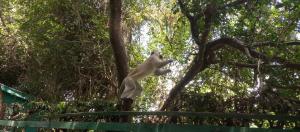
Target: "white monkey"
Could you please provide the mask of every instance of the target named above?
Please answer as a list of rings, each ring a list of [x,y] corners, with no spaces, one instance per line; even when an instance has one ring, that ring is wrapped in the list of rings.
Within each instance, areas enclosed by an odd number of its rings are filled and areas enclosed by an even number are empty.
[[[137,81],[138,81],[151,74],[154,73],[154,75],[162,75],[172,71],[169,69],[163,69],[161,68],[174,60],[164,60],[158,51],[153,51],[148,59],[146,59],[143,63],[139,65],[132,71],[128,74],[122,82],[121,87],[125,87],[123,92],[121,95],[121,99],[130,99],[134,100],[135,98],[141,94],[142,88]]]

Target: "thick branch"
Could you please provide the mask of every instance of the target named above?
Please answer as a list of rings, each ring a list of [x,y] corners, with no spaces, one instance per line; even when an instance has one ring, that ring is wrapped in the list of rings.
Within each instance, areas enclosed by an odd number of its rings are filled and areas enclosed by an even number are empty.
[[[4,101],[6,101],[3,99],[5,99],[2,89],[0,92],[0,119],[3,120],[5,115],[5,109],[6,109]],[[3,84],[0,84],[0,89],[2,86],[1,85]]]
[[[275,68],[278,67],[287,68],[300,70],[300,64],[296,63],[286,63],[284,64],[262,64],[263,67]],[[222,64],[226,64],[242,68],[250,68],[254,69],[257,68],[257,64],[249,64],[234,62],[227,62]],[[217,63],[221,63],[223,62],[219,62]]]
[[[206,54],[203,58],[207,58],[210,54],[219,49],[225,47],[223,46],[227,45],[240,51],[245,54],[249,54],[248,56],[255,58],[261,59],[266,62],[270,62],[270,60],[282,63],[278,65],[273,64],[275,65],[263,64],[265,65],[273,67],[279,66],[296,69],[300,69],[300,64],[297,64],[289,63],[279,58],[275,58],[269,59],[267,56],[248,47],[242,42],[236,39],[230,38],[221,38],[208,43],[207,42],[207,46],[205,50]],[[161,109],[161,111],[169,109],[172,103],[189,82],[200,72],[207,68],[210,64],[208,62],[198,58],[201,57],[201,53],[198,53],[196,57],[194,58],[194,62],[191,67],[186,74],[179,82],[170,92],[169,96],[165,102]],[[236,63],[235,65],[242,67],[254,68],[258,68],[256,64],[244,64]]]
[[[236,49],[247,55],[249,55],[254,58],[258,58],[264,60],[266,62],[270,61],[269,60],[269,58],[265,55],[252,49],[248,47],[242,42],[236,39],[225,37],[223,38],[222,38],[212,41],[207,44],[207,50],[208,52],[212,52],[217,50],[225,46],[226,45]]]
[[[185,6],[183,0],[178,0],[178,2],[180,6],[180,8],[183,14],[189,19],[191,30],[192,37],[196,44],[199,45],[201,43],[199,37],[200,32],[199,31],[200,27],[198,22],[199,18],[199,15],[192,16],[189,12],[186,5]]]
[[[282,44],[278,44],[278,42],[258,42],[253,44],[252,47],[260,47],[267,46],[271,47],[286,46],[299,46],[300,45],[300,41],[294,41],[292,42],[282,42]]]
[[[200,65],[195,58],[194,62],[191,67],[185,75],[179,82],[170,92],[168,97],[164,103],[161,109],[159,110],[163,111],[169,109],[171,105],[174,100],[185,87],[199,72],[203,71],[206,68],[203,64],[201,68],[199,65]]]
[[[242,42],[236,39],[230,38],[224,37],[226,38],[221,38],[214,41],[208,43],[207,48],[208,53],[213,52],[227,45],[238,50],[247,55],[249,54],[251,57],[261,59],[265,62],[271,62],[271,61],[280,63],[280,65],[289,68],[298,69],[299,64],[295,64],[287,61],[286,60],[279,57],[271,57],[273,58],[268,57],[265,55],[255,50],[248,47]]]
[[[204,27],[204,31],[202,33],[201,40],[200,44],[202,45],[207,43],[209,34],[211,30],[212,20],[216,12],[216,8],[215,5],[211,4],[207,5],[207,6],[204,12],[205,20]]]
[[[190,25],[192,37],[195,42],[198,46],[201,44],[199,37],[200,32],[199,31],[199,27],[200,29],[198,22],[197,21],[199,20],[195,19],[190,19],[189,22],[190,20]]]
[[[205,30],[203,31],[201,41],[199,38],[199,34],[200,34],[199,30],[200,26],[198,22],[199,17],[201,17],[197,15],[195,16],[190,15],[184,4],[183,0],[178,0],[181,9],[183,14],[189,19],[192,37],[195,42],[199,47],[197,55],[194,59],[192,65],[188,71],[185,75],[179,82],[170,92],[168,97],[161,109],[162,111],[168,109],[171,105],[174,100],[178,95],[185,87],[196,75],[207,67],[207,64],[204,64],[204,55],[206,49],[205,44],[207,40],[207,37],[210,31],[211,23],[212,15],[211,17],[212,12],[212,8],[210,6],[206,9],[205,26]]]
[[[299,84],[297,85],[298,84],[286,85],[285,86],[273,83],[269,81],[267,81],[267,83],[269,86],[283,89],[291,89],[298,90],[299,92],[300,88],[300,85]]]
[[[121,3],[123,1],[117,0],[110,0],[110,9],[111,13],[110,18],[110,39],[112,46],[117,68],[118,74],[118,79],[119,85],[120,85],[123,79],[127,76],[129,68],[128,65],[128,61],[126,53],[124,44],[121,33],[121,16],[122,12],[121,7],[122,6]]]
[[[300,70],[300,64],[294,63],[284,63],[282,64],[277,66],[279,66],[288,68]]]
[[[170,91],[169,95],[161,109],[161,111],[166,110],[169,108],[174,100],[178,95],[193,78],[201,71],[205,69],[204,58],[204,54],[206,49],[204,44],[206,43],[210,30],[212,15],[211,17],[212,11],[212,7],[208,6],[205,13],[206,14],[205,19],[205,28],[202,34],[201,41],[199,38],[199,33],[200,35],[199,29],[200,27],[198,22],[199,16],[194,16],[190,15],[186,8],[188,8],[184,5],[183,0],[178,0],[181,9],[183,14],[189,19],[192,37],[195,42],[199,47],[197,56],[195,57],[191,67],[185,75],[174,88]]]
[[[120,86],[123,80],[127,75],[129,70],[128,60],[121,32],[121,27],[122,1],[120,0],[110,0],[110,22],[109,20],[110,28],[110,40],[112,47],[114,55],[116,65],[117,69],[118,82],[118,86]],[[130,111],[133,102],[130,100],[122,100],[122,102],[119,102],[120,107],[117,109],[124,111]],[[130,121],[130,117],[128,116],[124,116],[120,117],[120,122],[128,122]],[[125,90],[120,88],[119,91],[121,92]]]
[[[217,62],[221,64],[226,64],[241,68],[250,68],[254,69],[257,68],[257,64],[249,64],[234,62],[225,62],[227,63]]]
[[[178,3],[180,7],[181,11],[188,19],[192,19],[192,17],[185,5],[184,6],[183,0],[178,0]]]

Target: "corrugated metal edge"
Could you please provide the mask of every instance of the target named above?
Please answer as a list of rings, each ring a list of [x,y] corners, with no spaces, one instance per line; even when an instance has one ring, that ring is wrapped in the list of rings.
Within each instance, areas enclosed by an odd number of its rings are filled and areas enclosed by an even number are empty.
[[[32,98],[32,96],[26,94],[20,91],[5,85],[1,83],[0,84],[1,90],[7,93],[15,96],[24,100],[31,100]]]

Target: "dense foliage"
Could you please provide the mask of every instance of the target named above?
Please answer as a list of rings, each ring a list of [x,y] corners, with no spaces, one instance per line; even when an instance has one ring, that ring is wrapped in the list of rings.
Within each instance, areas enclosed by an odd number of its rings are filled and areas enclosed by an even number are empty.
[[[207,112],[220,112],[278,114],[299,115],[300,105],[300,1],[294,0],[261,0],[257,1],[237,0],[218,0],[214,1],[208,0],[145,0],[141,1],[131,0],[123,1],[122,33],[129,60],[129,66],[133,68],[145,59],[153,49],[160,49],[165,58],[172,58],[176,61],[169,66],[174,71],[166,76],[158,77],[152,76],[140,82],[144,89],[142,96],[135,101],[134,110],[142,111],[157,110],[166,103],[170,104],[169,110]],[[40,106],[47,106],[45,113],[54,111],[59,113],[93,111],[116,110],[119,92],[117,77],[117,71],[109,38],[109,1],[103,0],[0,0],[0,83],[15,87],[20,90],[36,97],[32,104],[37,105],[32,109],[39,110]],[[218,42],[224,38],[234,38],[243,44],[234,46],[228,45],[209,49],[210,42]],[[166,100],[172,87],[182,89],[172,91],[171,101]],[[284,123],[273,125],[282,128]],[[229,121],[222,121],[223,125]],[[256,57],[257,53],[263,56]],[[259,121],[256,125],[263,124]]]
[[[104,8],[93,1],[55,1],[51,0],[47,1],[42,0],[30,1],[6,1],[6,8],[2,8],[4,21],[8,19],[14,20],[2,28],[8,28],[11,32],[2,31],[3,37],[1,45],[3,52],[2,58],[1,73],[2,83],[13,86],[17,86],[23,91],[30,93],[38,98],[52,102],[75,99],[86,100],[106,98],[111,94],[115,94],[111,91],[117,87],[114,83],[115,70],[112,61],[111,50],[109,43],[107,29],[108,31],[107,23],[108,19],[104,13]],[[5,39],[13,39],[11,42]],[[7,15],[9,14],[15,14],[15,16]]]

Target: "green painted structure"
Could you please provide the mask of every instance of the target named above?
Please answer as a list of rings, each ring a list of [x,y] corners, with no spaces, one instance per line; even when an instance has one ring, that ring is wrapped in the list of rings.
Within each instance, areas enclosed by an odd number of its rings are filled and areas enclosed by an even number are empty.
[[[3,94],[4,100],[4,104],[9,105],[14,104],[12,103],[17,103],[23,105],[25,105],[28,101],[32,99],[33,97],[29,95],[15,89],[7,86],[1,83],[0,82],[0,87]],[[36,132],[36,130],[37,129],[33,128],[28,127],[27,129],[26,127],[26,131],[32,132]]]
[[[16,121],[0,120],[0,125],[3,126],[7,126],[23,128],[25,127],[46,128],[50,129],[53,128],[64,129],[79,130],[83,131],[84,130],[99,130],[106,131],[129,132],[299,132],[299,130],[289,129],[278,129],[256,128],[241,127],[219,126],[206,126],[187,124],[156,124],[134,123],[112,123],[90,122],[70,122],[48,121]],[[29,131],[32,132],[34,131]]]
[[[22,91],[15,90],[17,89],[12,88],[0,83],[0,87],[2,91],[4,98],[4,103],[10,105],[8,104],[17,103],[23,104],[27,102],[32,98],[31,96],[21,92]]]
[[[40,115],[43,119],[47,119],[49,121],[22,121],[4,120],[0,120],[0,126],[6,126],[20,128],[27,128],[30,132],[39,131],[35,128],[40,128],[44,130],[49,130],[53,128],[60,129],[67,129],[81,131],[87,130],[106,131],[132,132],[201,132],[264,132],[300,132],[299,128],[289,129],[262,128],[256,128],[233,126],[217,126],[207,125],[181,124],[158,124],[136,123],[105,122],[105,121],[92,122],[68,121],[57,121],[58,118],[68,117],[85,116],[106,116],[110,117],[115,116],[147,116],[151,115],[166,116],[173,116],[196,117],[205,119],[206,118],[228,118],[243,119],[266,120],[271,120],[284,121],[295,122],[295,123],[300,121],[300,116],[280,115],[273,115],[251,114],[242,114],[230,113],[232,114],[201,112],[123,112],[88,112],[74,113],[58,114]],[[34,128],[30,130],[29,128]]]
[[[81,131],[87,130],[106,131],[133,132],[201,132],[267,132],[300,132],[299,128],[293,129],[284,129],[262,128],[239,127],[235,126],[215,126],[207,125],[179,124],[158,124],[136,123],[105,122],[81,122],[75,121],[71,122],[65,121],[58,121],[57,119],[65,117],[88,116],[100,116],[104,117],[121,116],[129,116],[133,117],[154,115],[161,116],[166,116],[170,117],[174,116],[179,117],[195,117],[204,119],[207,118],[238,119],[257,120],[266,120],[285,121],[292,122],[296,124],[300,123],[300,116],[282,115],[245,114],[227,113],[220,113],[198,112],[124,112],[120,111],[118,112],[91,112],[71,113],[59,114],[41,115],[33,121],[29,118],[30,121],[0,120],[0,126],[9,127],[13,128],[13,131],[19,131],[23,128],[25,128],[26,132],[35,132],[39,130],[39,128],[49,130],[53,128],[60,129],[67,129]],[[17,90],[4,85],[0,83],[0,86],[4,96],[4,102],[7,104],[17,103],[24,104],[33,98]],[[37,119],[47,119],[47,121],[41,120],[37,121]]]

